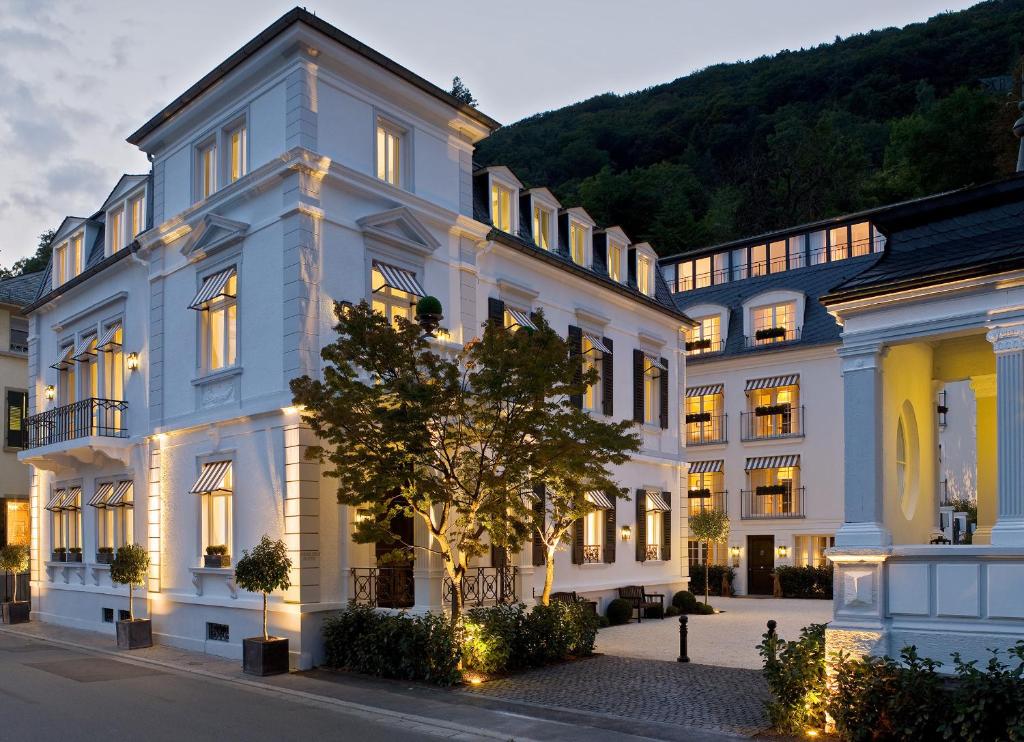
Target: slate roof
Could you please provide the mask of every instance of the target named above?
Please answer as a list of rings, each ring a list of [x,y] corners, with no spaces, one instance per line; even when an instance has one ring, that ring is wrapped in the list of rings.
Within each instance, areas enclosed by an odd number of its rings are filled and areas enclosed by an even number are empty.
[[[22,275],[0,281],[0,303],[22,307],[26,306],[31,303],[37,295],[44,276],[45,270],[33,273]]]

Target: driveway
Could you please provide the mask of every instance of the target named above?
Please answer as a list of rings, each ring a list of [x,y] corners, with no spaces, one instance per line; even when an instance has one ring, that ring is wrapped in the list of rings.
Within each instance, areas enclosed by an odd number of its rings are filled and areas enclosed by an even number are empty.
[[[801,627],[814,623],[826,623],[832,618],[832,602],[827,600],[768,599],[748,598],[722,598],[710,597],[709,602],[723,613],[712,615],[689,615],[688,620],[688,655],[693,663],[738,668],[761,669],[762,662],[756,648],[766,630],[766,622],[770,619],[776,620],[780,637],[787,639],[796,638]],[[675,661],[678,655],[679,641],[679,618],[669,617],[601,629],[598,635],[596,651],[614,656]]]

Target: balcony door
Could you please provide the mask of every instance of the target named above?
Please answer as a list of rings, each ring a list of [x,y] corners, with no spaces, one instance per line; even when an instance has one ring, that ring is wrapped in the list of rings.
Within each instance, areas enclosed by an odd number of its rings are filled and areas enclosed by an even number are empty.
[[[747,537],[747,594],[752,595],[765,595],[769,596],[773,594],[774,548],[774,535],[752,535]]]

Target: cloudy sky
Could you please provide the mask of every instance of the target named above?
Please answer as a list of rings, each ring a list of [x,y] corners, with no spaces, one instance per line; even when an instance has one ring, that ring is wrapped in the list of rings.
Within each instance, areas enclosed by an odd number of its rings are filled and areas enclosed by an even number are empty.
[[[444,88],[457,73],[467,82],[485,112],[505,123],[608,91],[626,92],[665,82],[707,65],[809,46],[862,31],[923,20],[939,12],[969,7],[974,0],[747,0],[519,0],[513,3],[469,4],[461,0],[309,0],[307,9]],[[123,139],[152,115],[292,6],[288,2],[269,0],[174,0],[170,3],[111,0],[0,0],[0,222],[0,264],[6,265],[35,250],[38,234],[68,215],[88,215],[97,209],[122,172],[148,172],[147,159]]]

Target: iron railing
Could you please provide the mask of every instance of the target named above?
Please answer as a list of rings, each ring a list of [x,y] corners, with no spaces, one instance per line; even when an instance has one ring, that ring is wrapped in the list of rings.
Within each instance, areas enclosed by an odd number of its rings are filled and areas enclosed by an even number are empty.
[[[727,498],[727,491],[713,492],[706,497],[688,496],[687,501],[689,514],[691,515],[712,510],[716,510],[722,512],[726,512],[727,508],[726,502]]]
[[[727,414],[716,416],[712,415],[708,421],[686,423],[686,444],[692,446],[727,443]]]
[[[745,337],[745,343],[747,348],[756,348],[765,347],[799,341],[801,336],[801,328],[784,328],[786,333],[773,337],[758,338],[756,334]]]
[[[724,350],[725,341],[721,339],[716,340],[706,339],[698,339],[691,341],[686,341],[685,348],[687,356],[695,356],[720,353]]]
[[[741,495],[741,519],[796,519],[805,517],[805,487],[794,488],[790,486],[782,492],[766,492],[760,495],[757,489],[751,490],[742,490]]]
[[[350,602],[378,608],[411,608],[415,603],[413,569],[411,565],[398,566],[355,568],[350,568],[352,588],[350,595]]]
[[[501,604],[513,604],[519,602],[519,571],[517,567],[481,567],[468,569],[462,579],[462,593],[464,607],[474,607]],[[446,606],[451,604],[453,593],[453,586],[450,578],[446,572],[443,582],[443,599]]]
[[[749,412],[741,413],[741,440],[746,441],[779,439],[805,436],[804,421],[804,406],[789,407],[788,411],[764,415],[759,415],[755,412]]]
[[[34,448],[91,436],[122,438],[129,436],[126,426],[127,401],[93,398],[87,398],[77,402],[59,407],[28,417],[25,421],[28,448]]]
[[[662,559],[662,546],[657,544],[647,544],[645,550],[645,558],[649,561],[656,561]]]
[[[601,545],[584,545],[582,553],[583,561],[584,564],[594,564],[602,562],[603,550]]]

